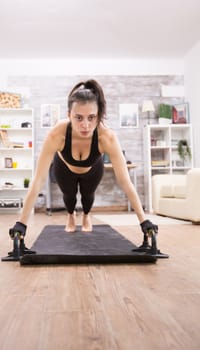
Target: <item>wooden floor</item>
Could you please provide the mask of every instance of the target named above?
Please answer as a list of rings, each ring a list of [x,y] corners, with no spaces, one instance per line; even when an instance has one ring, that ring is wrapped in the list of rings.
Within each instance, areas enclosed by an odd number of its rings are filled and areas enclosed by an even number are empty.
[[[200,226],[176,224],[177,225],[160,226],[158,239],[159,247],[162,251],[170,254],[170,259],[159,260],[156,264],[141,265],[127,264],[122,265],[58,266],[20,266],[18,262],[0,262],[0,346],[1,350],[109,350],[178,350],[200,350]],[[65,220],[63,213],[54,213],[51,217],[41,213],[32,216],[29,223],[29,229],[26,240],[28,247],[32,244],[45,224],[64,224]],[[0,215],[0,251],[1,257],[6,255],[12,246],[12,242],[8,237],[8,228],[13,225],[16,219],[15,215]],[[139,226],[120,226],[118,231],[137,244],[141,243],[142,237]],[[100,224],[97,219],[94,223]]]

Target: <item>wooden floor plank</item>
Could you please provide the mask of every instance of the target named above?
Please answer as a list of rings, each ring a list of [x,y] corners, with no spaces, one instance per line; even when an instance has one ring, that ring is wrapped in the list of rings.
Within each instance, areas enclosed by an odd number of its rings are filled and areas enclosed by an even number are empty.
[[[158,242],[160,249],[170,255],[170,259],[158,260],[156,264],[144,265],[128,264],[116,265],[20,266],[18,262],[6,263],[1,261],[0,268],[0,346],[1,350],[20,349],[39,350],[135,350],[172,350],[199,350],[200,342],[200,279],[199,275],[200,265],[200,226],[178,224],[174,225],[162,225],[159,230]],[[65,220],[63,213],[56,213],[49,217],[42,213],[31,216],[26,242],[29,247],[39,234],[43,227],[48,224],[64,224]],[[0,251],[1,257],[6,255],[12,243],[8,236],[8,229],[16,219],[15,215],[0,216]],[[139,226],[121,226],[117,229],[128,238],[137,244],[141,243],[142,237]],[[94,223],[99,224],[98,219]]]

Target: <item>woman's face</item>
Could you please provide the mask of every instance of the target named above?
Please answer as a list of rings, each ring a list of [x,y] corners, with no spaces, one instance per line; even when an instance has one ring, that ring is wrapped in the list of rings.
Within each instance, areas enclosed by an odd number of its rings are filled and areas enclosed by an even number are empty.
[[[73,133],[82,138],[90,138],[93,134],[94,130],[96,127],[98,123],[98,107],[96,102],[88,102],[84,103],[78,102],[74,102],[72,105],[71,111],[69,113],[69,117],[72,125]]]

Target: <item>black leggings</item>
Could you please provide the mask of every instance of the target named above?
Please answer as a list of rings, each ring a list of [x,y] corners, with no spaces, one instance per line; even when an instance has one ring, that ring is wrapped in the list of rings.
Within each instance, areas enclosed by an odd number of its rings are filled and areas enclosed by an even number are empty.
[[[89,171],[83,174],[78,174],[71,171],[67,166],[60,158],[57,153],[54,158],[52,170],[54,174],[57,183],[63,193],[63,199],[67,209],[68,213],[72,214],[74,212],[77,200],[77,193],[79,188],[81,196],[81,201],[83,209],[84,214],[88,214],[93,204],[95,197],[95,191],[102,178],[104,170],[104,166],[102,157],[99,158]]]

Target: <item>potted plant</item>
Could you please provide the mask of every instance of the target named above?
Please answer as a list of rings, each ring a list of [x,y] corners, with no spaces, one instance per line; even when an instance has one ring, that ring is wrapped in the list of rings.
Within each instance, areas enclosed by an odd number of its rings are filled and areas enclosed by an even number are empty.
[[[172,106],[168,104],[162,104],[164,103],[160,104],[159,105],[158,110],[159,124],[171,124],[172,122]]]
[[[188,141],[185,139],[181,139],[180,141],[179,139],[178,146],[178,153],[180,157],[183,161],[183,164],[187,159],[191,159],[191,150],[189,146]]]
[[[30,179],[29,178],[25,178],[24,181],[24,188],[28,188],[29,187]]]

